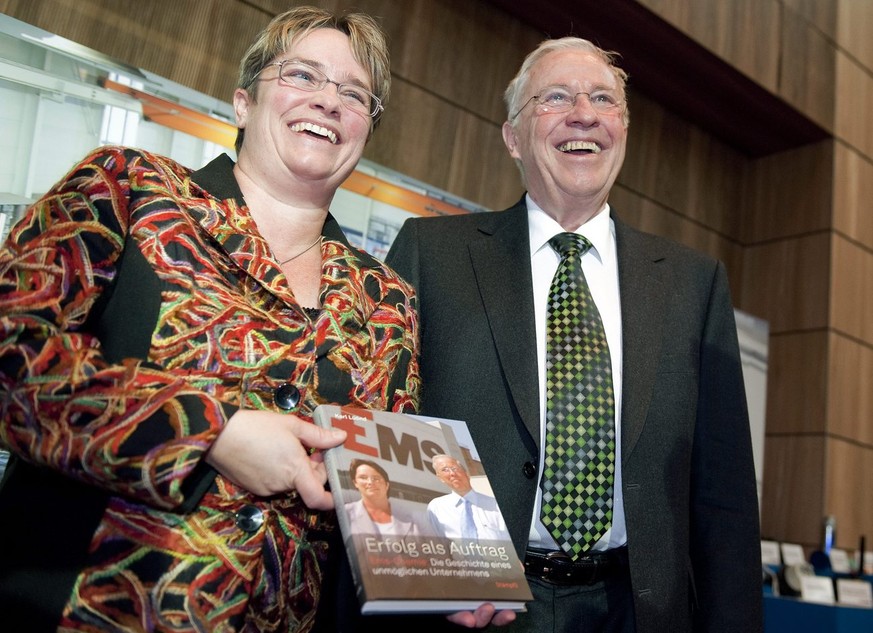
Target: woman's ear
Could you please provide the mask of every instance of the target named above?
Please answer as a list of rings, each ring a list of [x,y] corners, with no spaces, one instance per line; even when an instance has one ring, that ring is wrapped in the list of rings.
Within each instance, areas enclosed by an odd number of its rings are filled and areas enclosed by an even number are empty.
[[[233,105],[237,128],[245,128],[248,115],[249,108],[253,100],[247,90],[238,87],[234,92],[233,97]]]

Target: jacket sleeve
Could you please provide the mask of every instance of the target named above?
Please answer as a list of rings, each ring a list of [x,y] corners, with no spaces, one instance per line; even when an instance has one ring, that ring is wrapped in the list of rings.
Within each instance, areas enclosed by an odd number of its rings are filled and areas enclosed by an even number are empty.
[[[113,364],[106,360],[97,337],[88,330],[88,318],[99,296],[110,288],[123,247],[130,219],[131,190],[145,185],[136,178],[157,177],[142,155],[118,148],[96,150],[28,210],[24,218],[14,227],[0,252],[0,442],[24,459],[105,489],[167,510],[191,504],[194,491],[202,491],[215,474],[197,465],[234,409],[195,389],[180,376],[144,359],[127,358]],[[140,167],[134,179],[133,163]]]
[[[420,342],[420,314],[418,308],[418,298],[416,289],[417,277],[403,259],[415,255],[414,243],[408,238],[412,222],[406,221],[394,241],[386,259],[388,266],[402,278],[406,300],[402,312],[405,316],[404,333],[404,362],[398,363],[397,373],[403,377],[402,386],[394,390],[393,411],[398,412],[415,413],[420,409],[421,382],[419,370]]]
[[[723,265],[718,264],[713,277],[707,316],[700,351],[700,387],[693,454],[691,555],[697,599],[694,631],[760,631],[763,623],[759,521],[755,472],[742,370],[735,324],[726,274]]]

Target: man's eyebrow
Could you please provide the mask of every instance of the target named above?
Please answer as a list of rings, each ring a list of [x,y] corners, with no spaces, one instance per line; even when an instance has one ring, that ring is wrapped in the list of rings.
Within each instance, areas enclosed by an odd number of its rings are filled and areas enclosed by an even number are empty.
[[[619,86],[611,86],[601,83],[596,83],[589,88],[590,92],[604,91],[615,92],[620,92]],[[552,88],[561,88],[571,92],[576,89],[565,83],[552,83],[538,89],[536,92],[540,92]]]

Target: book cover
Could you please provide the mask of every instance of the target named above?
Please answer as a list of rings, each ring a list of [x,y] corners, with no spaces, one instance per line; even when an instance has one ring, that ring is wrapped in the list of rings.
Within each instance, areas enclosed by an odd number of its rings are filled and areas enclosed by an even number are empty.
[[[488,601],[500,609],[525,610],[525,601],[533,600],[526,579],[465,422],[461,421],[321,404],[314,413],[315,424],[327,428],[342,428],[349,435],[343,445],[325,451],[325,464],[363,613],[449,613],[474,609]]]

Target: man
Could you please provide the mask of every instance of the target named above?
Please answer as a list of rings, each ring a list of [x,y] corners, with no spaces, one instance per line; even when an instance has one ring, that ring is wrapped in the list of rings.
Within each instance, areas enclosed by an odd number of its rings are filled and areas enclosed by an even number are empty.
[[[449,494],[434,498],[428,503],[427,514],[435,534],[449,538],[500,540],[510,539],[504,522],[494,498],[473,490],[469,476],[465,468],[453,457],[446,455],[435,455],[431,461],[437,477],[453,491]]]
[[[515,545],[524,561],[535,600],[511,627],[528,631],[733,631],[754,632],[762,629],[758,516],[754,470],[736,332],[724,265],[668,240],[638,232],[619,221],[607,201],[623,161],[629,119],[625,96],[625,72],[613,65],[613,55],[580,38],[543,42],[525,61],[505,93],[508,117],[502,128],[506,146],[519,165],[528,194],[504,212],[408,220],[394,243],[387,260],[419,293],[422,341],[423,414],[467,420]],[[565,302],[584,312],[589,331],[574,344],[565,338],[567,327],[554,324]],[[603,476],[580,493],[560,489],[584,471]],[[568,362],[597,368],[576,379],[555,377]],[[581,448],[586,430],[602,442],[597,448]],[[585,406],[572,405],[572,390],[584,391]],[[571,449],[554,448],[563,440]]]

